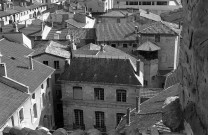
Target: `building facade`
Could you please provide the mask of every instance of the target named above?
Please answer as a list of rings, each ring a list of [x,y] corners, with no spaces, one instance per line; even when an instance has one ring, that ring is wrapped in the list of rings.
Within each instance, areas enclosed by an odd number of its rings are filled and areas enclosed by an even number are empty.
[[[62,90],[63,110],[64,118],[64,127],[67,129],[86,129],[97,128],[102,132],[106,132],[116,127],[124,113],[127,107],[131,107],[135,106],[136,96],[138,96],[143,83],[140,83],[139,79],[141,76],[139,67],[143,65],[138,65],[137,74],[136,75],[129,59],[121,59],[95,58],[75,57],[71,59],[70,65],[67,65],[65,70],[60,78],[61,82]],[[113,74],[112,71],[116,71]],[[125,74],[121,74],[124,72],[125,70]],[[87,71],[85,70],[87,67]]]
[[[30,55],[33,51],[29,48],[17,43],[11,42],[5,39],[1,39],[0,43],[1,53],[1,70],[0,83],[6,84],[8,88],[1,87],[2,89],[0,91],[2,93],[0,99],[2,100],[1,105],[2,109],[0,110],[5,110],[5,112],[1,112],[0,114],[2,118],[0,124],[0,132],[7,126],[14,127],[12,126],[21,127],[27,127],[33,129],[39,126],[44,126],[50,129],[54,128],[54,121],[53,106],[51,85],[52,85],[50,78],[54,71],[55,70],[42,64],[32,59]]]

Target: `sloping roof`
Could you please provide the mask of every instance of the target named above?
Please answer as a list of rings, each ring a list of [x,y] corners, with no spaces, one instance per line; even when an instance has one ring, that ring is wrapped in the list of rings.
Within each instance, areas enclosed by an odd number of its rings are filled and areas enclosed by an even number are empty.
[[[36,88],[40,86],[43,81],[48,77],[55,71],[54,69],[43,64],[35,60],[32,60],[33,62],[34,69],[32,70],[28,68],[29,66],[29,60],[27,56],[33,52],[34,51],[20,44],[8,41],[4,39],[3,38],[0,42],[0,48],[2,56],[2,62],[6,63],[7,72],[7,76],[12,79],[17,81],[29,87],[29,90],[32,94]]]
[[[96,37],[95,33],[95,29],[93,28],[84,28],[86,29],[82,28],[78,29],[79,28],[74,28],[70,29],[66,28],[62,29],[58,29],[52,28],[49,33],[46,39],[54,39],[54,35],[56,32],[57,31],[61,31],[61,33],[59,35],[59,39],[66,39],[66,36],[69,35],[75,35],[73,36],[77,38],[75,39],[95,39]],[[75,41],[76,43],[76,40]]]
[[[135,32],[135,26],[138,26],[141,34],[161,34],[176,35],[176,32],[174,31],[169,27],[162,23],[164,22],[161,21],[150,24],[146,24],[141,26],[140,24],[136,22],[124,23],[107,23],[103,24],[101,23],[96,25],[96,29],[97,41],[135,41],[137,36]]]
[[[176,10],[163,13],[160,14],[160,15],[162,19],[163,20],[169,22],[176,23],[183,22],[184,17],[183,16],[183,9],[181,8],[177,9]]]
[[[95,58],[73,57],[75,58],[71,59],[70,65],[68,65],[63,73],[59,79],[63,81],[74,82],[97,83],[104,84],[128,85],[141,85],[134,72],[134,70],[129,60],[130,59],[119,59],[99,58]]]
[[[0,114],[0,129],[1,127],[18,108],[29,98],[29,94],[24,93],[7,85],[0,82],[0,111],[1,109]]]
[[[177,75],[179,71],[180,70],[176,69],[167,75],[164,88],[167,88],[176,84],[179,83],[179,79]]]
[[[148,12],[142,9],[139,9],[139,12],[140,16],[141,16],[148,19],[156,21],[161,21],[161,17],[158,15],[151,12],[146,13]],[[135,14],[139,13],[137,12],[135,13],[133,14]]]
[[[64,45],[54,41],[44,41],[39,44],[36,44],[33,49],[36,50],[32,53],[33,57],[34,57],[38,55],[45,54],[49,54],[57,56],[64,58],[70,58],[70,56],[69,47],[66,45]]]
[[[119,17],[120,18],[121,17],[125,17],[127,14],[127,16],[132,14],[133,13],[124,12],[116,10],[113,10],[109,11],[106,13],[102,15],[99,16],[102,17]]]
[[[101,47],[102,46],[98,45],[90,43],[90,44],[84,46],[78,49],[81,50],[87,50],[96,51],[97,53],[93,55],[96,55],[98,57],[103,57],[101,56],[105,57],[118,59],[116,58],[123,58],[130,59],[132,63],[134,66],[135,69],[136,67],[136,63],[137,59],[129,54],[126,54],[128,53],[122,51],[122,50],[112,47],[108,45],[104,45],[103,47],[104,51],[100,51]],[[82,54],[84,54],[83,52]],[[87,55],[86,53],[85,55]]]
[[[140,112],[137,114],[135,114],[135,108],[132,112],[131,110],[130,125],[131,126],[126,126],[126,116],[124,116],[119,124],[116,129],[117,131],[122,132],[125,130],[136,130],[134,129],[142,130],[149,129],[149,128],[157,123],[162,120],[162,107],[166,98],[171,96],[175,96],[179,94],[179,90],[180,84],[178,83],[162,91],[155,96],[144,102],[140,105]]]
[[[135,50],[148,51],[156,51],[162,49],[153,43],[149,41],[147,41],[145,42]]]
[[[82,28],[87,24],[85,23],[78,22],[72,18],[69,19],[64,22],[70,23],[69,24],[76,27],[77,28]]]

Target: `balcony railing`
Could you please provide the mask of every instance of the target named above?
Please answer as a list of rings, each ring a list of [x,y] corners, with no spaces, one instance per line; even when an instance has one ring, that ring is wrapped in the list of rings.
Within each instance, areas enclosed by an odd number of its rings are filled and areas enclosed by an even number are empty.
[[[106,126],[102,126],[94,125],[94,128],[98,129],[100,132],[106,132]]]
[[[79,125],[75,123],[73,123],[73,129],[80,129],[85,130],[85,124]]]

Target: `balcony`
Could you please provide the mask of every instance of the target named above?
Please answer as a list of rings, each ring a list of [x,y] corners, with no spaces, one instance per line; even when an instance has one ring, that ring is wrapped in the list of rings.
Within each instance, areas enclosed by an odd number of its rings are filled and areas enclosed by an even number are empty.
[[[94,125],[94,128],[99,130],[101,132],[106,132],[106,126],[102,126]]]
[[[85,130],[85,124],[81,125],[79,125],[75,123],[73,123],[73,129],[80,129]]]

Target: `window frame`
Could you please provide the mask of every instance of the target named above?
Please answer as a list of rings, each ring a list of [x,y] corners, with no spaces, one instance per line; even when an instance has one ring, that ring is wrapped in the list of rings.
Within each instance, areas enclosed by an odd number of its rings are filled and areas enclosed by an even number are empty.
[[[128,44],[126,43],[121,44],[123,45],[123,49],[124,48],[128,48]],[[125,47],[125,46],[126,46],[127,47]]]
[[[54,67],[57,71],[58,70],[60,69],[60,65],[59,61],[54,61]]]
[[[116,124],[118,125],[120,123],[121,119],[125,114],[126,113],[116,113]]]
[[[127,90],[121,89],[117,89],[116,92],[116,101],[119,102],[127,102]]]
[[[24,120],[24,109],[25,108],[21,107],[18,112],[19,121],[21,124]],[[21,111],[22,109],[22,119],[20,113]]]
[[[33,105],[33,119],[37,119],[38,117],[37,104],[35,102]],[[35,109],[34,107],[35,105]]]
[[[97,100],[103,100],[104,102],[105,97],[104,92],[104,88],[94,88],[94,99]]]
[[[95,111],[95,123],[96,127],[101,128],[105,127],[105,113],[101,111]]]
[[[78,109],[74,109],[74,121],[75,125],[81,126],[84,125],[84,114],[83,110]]]

